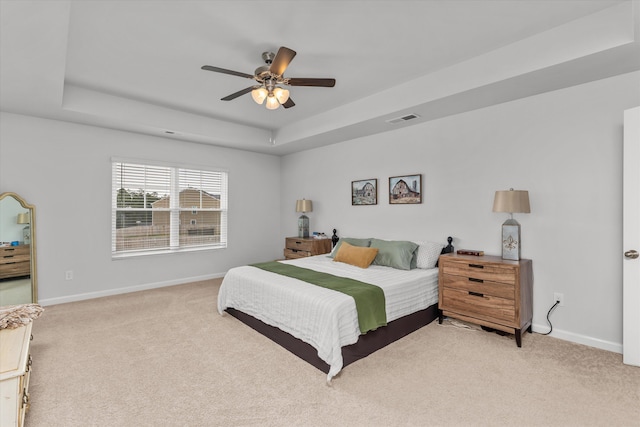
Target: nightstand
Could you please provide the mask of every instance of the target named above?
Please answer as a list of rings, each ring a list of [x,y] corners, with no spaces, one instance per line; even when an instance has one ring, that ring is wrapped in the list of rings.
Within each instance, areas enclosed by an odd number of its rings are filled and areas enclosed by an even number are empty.
[[[331,250],[331,239],[318,239],[311,237],[306,238],[294,237],[287,237],[285,240],[285,244],[284,255],[286,259],[293,259],[329,253]]]
[[[8,278],[24,276],[29,276],[31,273],[31,259],[30,245],[26,244],[16,246],[8,246],[0,247],[0,278]]]
[[[472,256],[452,254],[446,254],[439,257],[439,323],[442,323],[443,316],[448,316],[505,332],[515,334],[517,346],[521,347],[522,330],[531,332],[532,314],[532,288],[533,284],[532,261],[527,259],[516,261],[503,260],[500,256]]]

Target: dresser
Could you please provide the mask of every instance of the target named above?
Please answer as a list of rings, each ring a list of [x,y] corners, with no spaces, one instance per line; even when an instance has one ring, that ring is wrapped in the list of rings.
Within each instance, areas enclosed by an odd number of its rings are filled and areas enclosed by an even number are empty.
[[[23,426],[26,412],[29,406],[29,382],[31,371],[31,358],[29,351],[33,322],[14,329],[0,329],[0,423],[1,427],[18,426]]]
[[[285,240],[285,244],[284,255],[285,259],[293,259],[329,253],[331,250],[331,239],[318,239],[311,237],[306,238],[294,237],[287,237]]]
[[[473,256],[453,254],[446,254],[439,257],[439,306],[440,312],[439,323],[442,323],[443,316],[448,316],[505,332],[514,334],[517,346],[521,347],[522,330],[531,332],[533,288],[532,261],[527,259],[516,261],[504,260],[498,256]]]
[[[15,277],[26,276],[30,275],[30,270],[31,266],[30,259],[30,245],[19,245],[17,246],[6,246],[0,247],[0,279]]]

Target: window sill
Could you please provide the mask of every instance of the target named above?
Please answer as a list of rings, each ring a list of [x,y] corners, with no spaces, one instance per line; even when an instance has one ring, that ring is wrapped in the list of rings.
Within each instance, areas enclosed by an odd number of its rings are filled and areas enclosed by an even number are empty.
[[[226,249],[227,245],[218,245],[214,246],[202,246],[174,249],[152,250],[144,250],[127,252],[117,253],[112,253],[111,260],[121,260],[133,258],[142,257],[161,255],[167,255],[180,254],[213,250]]]

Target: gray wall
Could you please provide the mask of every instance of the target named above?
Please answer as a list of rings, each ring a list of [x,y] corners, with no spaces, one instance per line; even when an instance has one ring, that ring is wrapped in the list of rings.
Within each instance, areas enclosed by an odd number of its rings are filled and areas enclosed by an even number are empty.
[[[279,229],[280,217],[280,157],[272,156],[142,135],[12,114],[2,113],[0,131],[0,192],[14,191],[36,207],[37,245],[39,295],[40,303],[51,304],[222,276],[230,267],[277,257],[282,251]],[[111,156],[127,157],[196,165],[219,166],[229,172],[229,248],[168,255],[158,255],[116,260],[111,260]],[[74,270],[74,280],[65,280],[66,270]]]
[[[328,233],[335,227],[341,236],[390,238],[444,241],[451,234],[457,248],[480,249],[489,254],[500,254],[501,225],[509,215],[491,212],[494,192],[511,188],[529,190],[532,213],[514,215],[522,227],[522,256],[534,260],[534,331],[547,332],[546,314],[553,303],[553,292],[564,293],[565,306],[557,308],[553,314],[554,336],[611,350],[621,352],[622,332],[622,134],[623,110],[640,105],[640,73],[625,75],[536,96],[389,132],[283,157],[282,167],[282,229],[288,236],[296,233],[295,198],[313,199],[314,209],[309,215],[312,230]],[[423,173],[423,204],[410,206],[388,204],[388,176]],[[379,201],[377,206],[351,206],[350,186],[352,180],[378,178]]]

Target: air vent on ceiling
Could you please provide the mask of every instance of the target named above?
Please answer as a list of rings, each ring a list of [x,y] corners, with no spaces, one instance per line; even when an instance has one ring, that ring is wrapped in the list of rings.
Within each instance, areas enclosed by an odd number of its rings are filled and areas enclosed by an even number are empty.
[[[392,124],[395,124],[407,121],[414,119],[421,117],[420,116],[416,114],[409,114],[404,116],[392,119],[391,119],[385,121]]]

